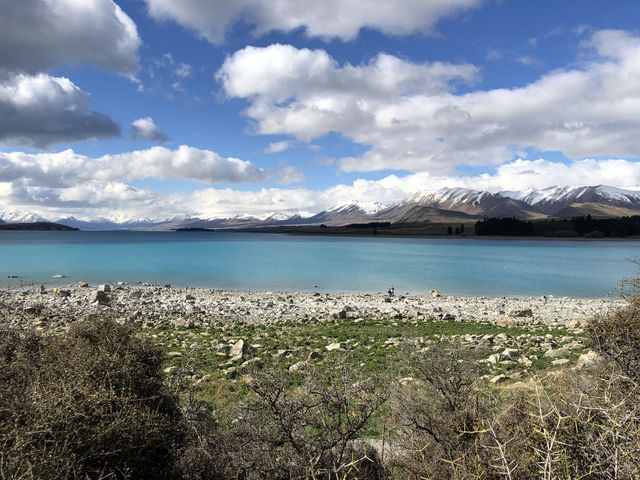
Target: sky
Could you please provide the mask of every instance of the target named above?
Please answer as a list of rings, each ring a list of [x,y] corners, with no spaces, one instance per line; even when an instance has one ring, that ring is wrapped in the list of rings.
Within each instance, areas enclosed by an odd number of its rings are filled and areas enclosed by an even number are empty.
[[[52,220],[68,217],[115,220],[231,217],[241,215],[264,217],[276,213],[307,215],[352,202],[394,203],[416,193],[448,187],[462,187],[493,192],[564,185],[603,185],[640,190],[640,4],[634,0],[537,0],[233,0],[0,0],[0,212],[32,212]]]

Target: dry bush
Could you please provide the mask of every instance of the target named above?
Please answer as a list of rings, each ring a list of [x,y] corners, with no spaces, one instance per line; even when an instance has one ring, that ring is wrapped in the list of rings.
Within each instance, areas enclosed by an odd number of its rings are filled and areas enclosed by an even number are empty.
[[[627,375],[636,379],[640,379],[640,296],[628,297],[629,302],[627,306],[607,315],[594,318],[586,327],[586,331],[591,347],[606,358],[612,361]]]
[[[392,404],[395,429],[394,444],[398,452],[395,465],[411,478],[427,478],[440,479],[472,477],[483,473],[480,457],[487,454],[479,446],[478,430],[482,428],[482,418],[487,415],[488,399],[479,395],[476,389],[476,382],[480,375],[479,366],[459,343],[443,341],[426,351],[412,352],[404,355],[412,380],[403,386],[399,385]]]
[[[162,353],[149,342],[139,337],[129,328],[107,319],[74,324],[65,335],[45,336],[31,332],[22,333],[6,329],[0,333],[0,477],[9,478],[175,478],[173,454],[180,435],[180,411],[176,399],[167,393],[162,382],[161,369]]]
[[[220,435],[224,446],[218,457],[225,466],[221,478],[256,479],[285,479],[296,478],[374,480],[389,478],[375,450],[358,440],[374,414],[378,412],[386,400],[388,388],[377,378],[355,374],[343,363],[325,372],[312,371],[304,377],[299,385],[293,387],[291,374],[275,371],[254,374],[250,385],[255,397],[237,410],[238,418]]]
[[[615,373],[602,372],[598,376],[572,374],[545,380],[533,379],[530,384],[531,391],[521,392],[518,398],[487,422],[481,437],[482,446],[492,452],[492,461],[488,466],[489,476],[497,475],[514,479],[538,478],[542,479],[569,478],[626,479],[640,476],[640,397],[635,383]]]

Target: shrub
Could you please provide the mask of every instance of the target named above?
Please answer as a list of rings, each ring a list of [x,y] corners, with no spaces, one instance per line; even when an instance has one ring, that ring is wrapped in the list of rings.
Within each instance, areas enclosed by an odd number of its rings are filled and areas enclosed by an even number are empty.
[[[265,373],[255,373],[249,384],[255,396],[236,411],[235,419],[222,435],[224,447],[220,453],[224,458],[221,478],[255,479],[326,478],[373,480],[388,478],[375,449],[359,441],[373,415],[377,413],[386,400],[388,389],[379,379],[365,376],[351,370],[342,362],[328,370],[320,372],[312,369],[296,384],[296,376],[274,369]]]
[[[586,331],[591,347],[608,359],[612,361],[628,376],[636,379],[640,378],[640,296],[631,296],[628,305],[612,313],[594,318],[586,327]]]
[[[436,479],[463,478],[467,475],[481,475],[482,471],[478,456],[485,453],[478,449],[476,431],[482,427],[482,419],[486,414],[486,403],[477,395],[476,382],[481,374],[478,365],[469,355],[469,351],[457,343],[443,341],[426,351],[405,353],[405,358],[412,380],[405,385],[399,385],[392,404],[397,442],[401,454],[397,461],[399,468],[410,474],[410,478],[432,478]]]
[[[177,401],[163,387],[161,372],[162,353],[150,341],[140,338],[129,328],[109,320],[95,319],[73,325],[65,335],[55,337],[29,332],[22,334],[6,329],[0,333],[0,472],[8,478],[174,478],[173,453],[179,440],[180,411]]]

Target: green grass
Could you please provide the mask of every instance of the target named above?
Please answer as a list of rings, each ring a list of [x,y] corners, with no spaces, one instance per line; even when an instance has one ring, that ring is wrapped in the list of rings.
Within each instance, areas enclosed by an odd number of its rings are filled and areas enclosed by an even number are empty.
[[[244,375],[253,371],[240,368],[243,361],[258,357],[262,360],[251,369],[270,368],[287,369],[295,363],[307,360],[310,352],[315,351],[320,352],[321,358],[309,360],[310,365],[330,367],[339,358],[346,357],[349,365],[364,372],[374,373],[393,371],[400,375],[404,374],[399,353],[405,344],[413,348],[425,348],[432,341],[438,341],[442,338],[458,338],[468,335],[492,335],[505,334],[515,341],[523,335],[532,334],[539,336],[551,335],[555,341],[564,336],[577,339],[582,338],[561,328],[550,329],[544,326],[522,327],[499,327],[491,323],[430,320],[421,321],[385,320],[375,320],[367,319],[357,322],[351,319],[333,321],[285,322],[270,324],[253,324],[242,322],[223,324],[210,328],[165,327],[157,329],[142,329],[144,333],[151,336],[167,352],[180,352],[182,356],[166,357],[166,366],[176,366],[203,398],[213,403],[215,395],[229,388],[225,383],[238,383],[231,389],[243,391],[242,382]],[[219,351],[221,345],[231,345],[240,339],[257,347],[242,359],[232,363],[229,358]],[[531,349],[526,349],[522,351],[526,355],[536,354],[538,358],[530,368],[536,370],[552,368],[552,359],[544,357],[542,352]],[[525,368],[521,363],[511,365],[499,365],[492,370],[495,374],[516,371]],[[485,349],[472,349],[470,353],[478,359],[486,358],[497,350]],[[324,347],[337,341],[345,351],[327,352]],[[582,350],[573,352],[569,358],[574,362]],[[289,355],[277,355],[282,350],[290,351]],[[235,372],[228,373],[229,367],[235,367]],[[473,341],[465,342],[472,346],[477,342]],[[393,343],[385,344],[390,339]]]

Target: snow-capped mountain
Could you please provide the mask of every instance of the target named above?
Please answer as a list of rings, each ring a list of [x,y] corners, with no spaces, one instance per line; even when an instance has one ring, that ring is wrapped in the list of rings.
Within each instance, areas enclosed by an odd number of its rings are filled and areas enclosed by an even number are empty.
[[[113,230],[125,230],[144,229],[152,227],[162,222],[156,222],[147,218],[139,218],[131,217],[120,220],[104,218],[91,219],[87,218],[81,219],[71,216],[71,217],[56,218],[54,222],[64,225],[82,230],[94,231]]]
[[[539,211],[551,216],[572,216],[572,211],[576,209],[583,211],[589,210],[589,207],[602,212],[604,207],[610,207],[627,210],[631,213],[640,209],[640,192],[605,186],[598,185],[596,186],[556,186],[538,190],[531,188],[522,191],[510,192],[499,192],[501,194],[526,203]],[[572,210],[566,210],[572,206]]]
[[[356,201],[340,205],[313,215],[285,211],[275,212],[261,218],[247,214],[229,218],[218,218],[178,217],[163,221],[127,216],[94,219],[73,217],[55,218],[54,222],[84,230],[121,230],[125,229],[166,230],[185,228],[199,228],[218,229],[305,225],[344,225],[352,223],[385,222],[410,223],[420,222],[443,223],[470,222],[478,219],[492,217],[514,217],[524,219],[582,216],[587,214],[600,217],[612,217],[630,215],[640,215],[640,191],[627,190],[599,185],[595,186],[559,186],[542,189],[531,188],[520,191],[504,191],[496,193],[460,188],[445,188],[435,191],[420,192],[391,206],[376,202],[366,202]],[[49,220],[35,213],[8,210],[0,213],[0,222],[16,223],[45,222]]]
[[[0,212],[0,220],[6,223],[25,223],[44,222],[48,222],[49,220],[37,214],[33,213],[25,212],[17,210],[7,210],[9,211]]]
[[[329,210],[326,210],[306,219],[306,223],[311,223],[341,225],[352,223],[370,222],[377,212],[385,208],[384,204],[377,202],[351,202],[353,203],[341,204]]]
[[[443,188],[434,192],[420,192],[405,200],[379,213],[379,217],[394,221],[421,221],[420,208],[424,209],[422,217],[427,217],[432,214],[442,216],[444,212],[457,212],[465,215],[460,217],[468,219],[487,217],[499,217],[538,218],[543,216],[524,202],[505,196],[484,191],[479,191],[463,188]]]

